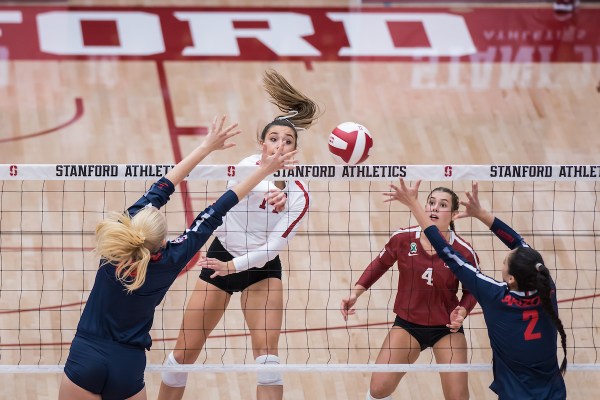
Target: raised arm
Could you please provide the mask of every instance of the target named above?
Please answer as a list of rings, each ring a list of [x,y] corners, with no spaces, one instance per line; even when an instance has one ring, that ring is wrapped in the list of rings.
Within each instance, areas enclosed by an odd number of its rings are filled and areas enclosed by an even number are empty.
[[[472,185],[472,192],[465,192],[468,201],[460,201],[461,205],[465,206],[465,210],[457,214],[456,218],[473,217],[479,219],[483,223],[489,228],[491,228],[494,221],[494,217],[492,213],[488,211],[481,207],[480,202],[478,196],[478,183],[474,182]]]
[[[179,247],[179,251],[175,252],[171,252],[174,258],[170,264],[177,267],[176,273],[180,271],[194,255],[206,242],[216,229],[222,224],[224,215],[257,184],[269,175],[280,169],[284,168],[288,165],[298,163],[293,158],[297,151],[293,151],[285,154],[278,152],[272,155],[268,155],[266,151],[266,147],[263,148],[261,165],[247,177],[221,195],[217,201],[202,212],[200,212],[190,226],[182,235],[171,242],[173,246]]]
[[[476,181],[472,185],[472,192],[466,192],[467,201],[459,201],[465,208],[465,210],[458,214],[456,218],[472,217],[476,218],[485,224],[505,245],[511,249],[513,249],[517,247],[528,246],[520,235],[504,222],[497,218],[490,212],[481,207],[478,196],[478,185]]]
[[[415,186],[407,187],[403,179],[401,178],[398,186],[393,184],[389,185],[393,191],[384,193],[382,194],[388,198],[384,202],[398,201],[405,205],[411,210],[417,221],[423,230],[432,225],[434,225],[427,216],[423,207],[418,201],[418,191],[421,181],[421,180],[416,181]]]
[[[397,200],[408,206],[411,211],[423,229],[423,231],[441,259],[445,262],[467,290],[471,292],[483,307],[496,299],[504,293],[506,284],[495,280],[481,273],[481,271],[466,260],[448,244],[438,229],[428,218],[422,206],[418,203],[417,196],[420,181],[413,187],[407,187],[402,179],[400,179],[400,186],[391,185],[393,192],[383,194],[389,197],[388,201]],[[501,224],[503,228],[509,228],[497,218],[493,218],[491,214],[478,211],[476,214],[483,218],[483,222],[490,225],[493,231],[496,224]],[[470,211],[463,212],[463,217],[479,208],[477,202],[470,201]],[[474,201],[478,197],[470,196]],[[502,238],[497,232],[497,237]]]
[[[196,148],[165,175],[166,178],[176,186],[192,171],[194,167],[213,151],[218,150],[227,149],[235,146],[235,143],[226,143],[227,140],[240,133],[237,129],[237,123],[232,124],[224,128],[226,116],[214,118],[209,132],[201,144]]]

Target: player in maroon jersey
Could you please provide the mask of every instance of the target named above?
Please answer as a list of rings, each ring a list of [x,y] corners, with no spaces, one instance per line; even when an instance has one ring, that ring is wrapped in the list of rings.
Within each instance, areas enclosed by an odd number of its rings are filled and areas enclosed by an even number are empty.
[[[355,313],[354,307],[359,297],[367,290],[397,261],[399,271],[398,288],[394,306],[396,319],[383,344],[376,360],[377,364],[413,364],[424,349],[432,347],[437,362],[441,364],[467,363],[467,345],[462,323],[476,303],[475,297],[463,289],[460,301],[458,297],[459,281],[438,256],[419,226],[397,230],[381,252],[366,268],[348,298],[341,300],[341,311],[344,319]],[[469,244],[455,233],[453,220],[458,213],[459,199],[453,191],[444,187],[438,187],[429,194],[425,209],[432,222],[436,225],[453,248],[473,265],[478,266],[478,257]],[[377,372],[372,374],[367,400],[380,399],[389,400],[405,372]],[[446,399],[469,399],[467,372],[440,372],[443,392]]]

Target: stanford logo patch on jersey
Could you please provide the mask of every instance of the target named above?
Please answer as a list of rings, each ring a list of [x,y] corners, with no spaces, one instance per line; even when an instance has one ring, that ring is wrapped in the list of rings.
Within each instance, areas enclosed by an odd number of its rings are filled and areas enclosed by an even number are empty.
[[[417,250],[417,246],[415,242],[412,242],[410,245],[410,249],[408,255],[409,256],[414,256],[418,255]]]

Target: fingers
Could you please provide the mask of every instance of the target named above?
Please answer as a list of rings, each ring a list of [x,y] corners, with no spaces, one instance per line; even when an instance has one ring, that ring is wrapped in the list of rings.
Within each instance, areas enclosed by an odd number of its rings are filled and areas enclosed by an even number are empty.
[[[382,193],[382,195],[386,197],[388,197],[384,199],[384,202],[392,202],[394,199],[394,193],[386,192]]]
[[[223,127],[224,123],[226,119],[226,115],[222,115],[220,119],[219,125],[218,127],[218,131],[221,131]]]
[[[400,183],[400,188],[402,191],[406,191],[407,189],[405,182],[403,178],[401,178],[399,179]]]
[[[470,204],[475,203],[474,197],[470,192],[466,192],[466,195],[469,201]],[[467,205],[466,203],[465,205]]]
[[[422,181],[422,179],[421,181],[420,179],[416,181],[414,186],[413,189],[416,192],[418,192],[418,190]]]
[[[240,131],[242,130],[232,131],[239,125],[236,121],[236,123],[233,123],[225,128],[223,131],[223,134],[226,134],[228,138],[232,137],[242,132]]]
[[[343,299],[341,303],[340,310],[342,314],[345,321],[347,321],[349,315],[353,315],[355,314],[355,310],[354,308],[350,308],[349,299]]]
[[[265,196],[265,200],[278,212],[282,212],[285,208],[287,200],[287,194],[279,189],[270,189],[269,193]]]
[[[465,218],[470,216],[469,214],[463,211],[460,212],[453,218],[458,219]]]

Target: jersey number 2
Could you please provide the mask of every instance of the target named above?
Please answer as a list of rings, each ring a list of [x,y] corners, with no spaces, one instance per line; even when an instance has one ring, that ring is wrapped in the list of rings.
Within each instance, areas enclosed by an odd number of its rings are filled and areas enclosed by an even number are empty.
[[[537,310],[528,310],[523,312],[523,321],[530,320],[524,333],[524,338],[526,341],[540,339],[542,335],[540,332],[533,332],[538,321],[539,315]]]

